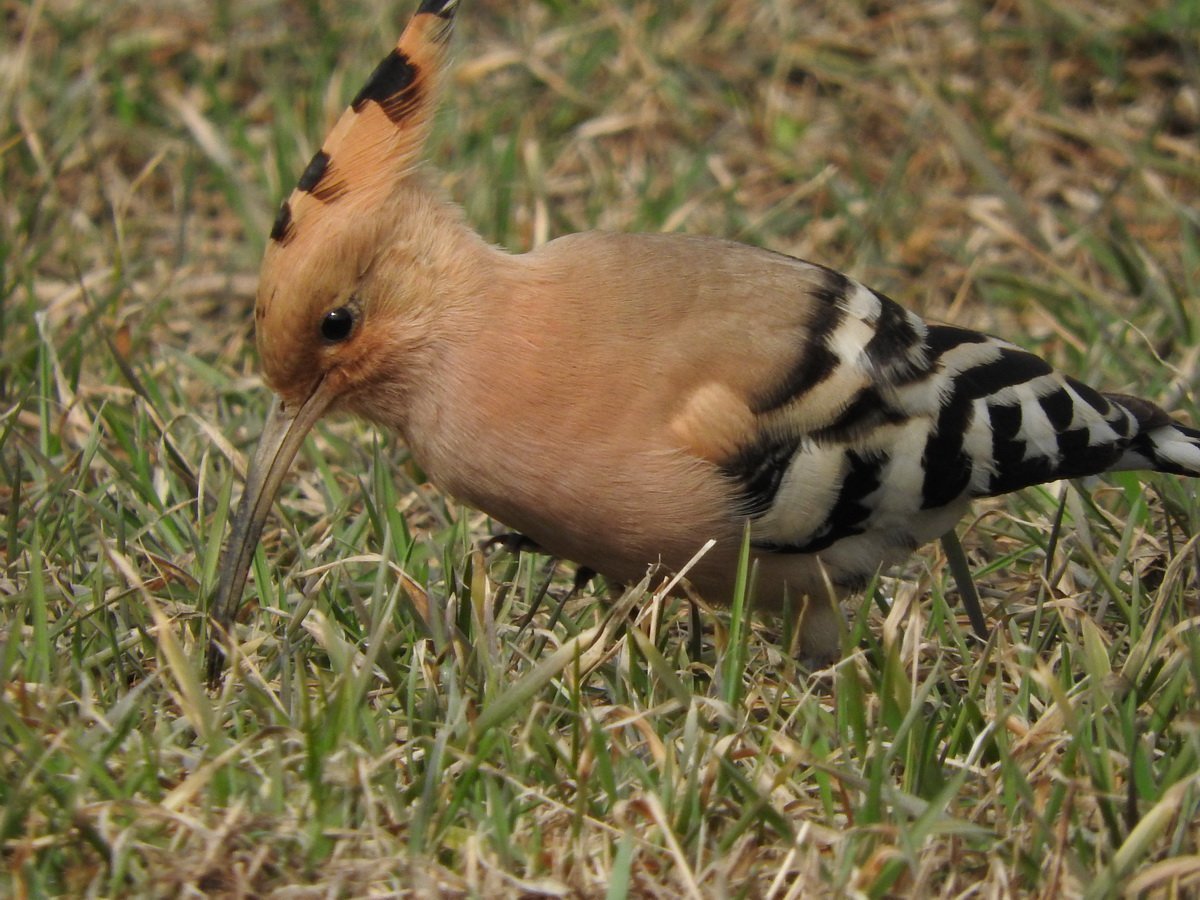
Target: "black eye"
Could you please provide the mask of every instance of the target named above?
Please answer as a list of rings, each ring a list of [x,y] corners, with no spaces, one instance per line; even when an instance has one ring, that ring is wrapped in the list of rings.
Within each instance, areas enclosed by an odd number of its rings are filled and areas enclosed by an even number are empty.
[[[350,336],[354,323],[354,313],[347,307],[339,307],[327,313],[322,320],[320,328],[322,336],[327,342],[336,343],[343,341]]]

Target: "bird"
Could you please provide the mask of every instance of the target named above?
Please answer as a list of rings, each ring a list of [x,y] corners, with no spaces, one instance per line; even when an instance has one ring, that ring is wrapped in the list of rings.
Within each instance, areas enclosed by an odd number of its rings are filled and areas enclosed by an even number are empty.
[[[251,558],[273,501],[306,434],[327,412],[346,411],[399,434],[432,484],[553,556],[570,560],[618,584],[638,582],[654,564],[686,572],[691,588],[714,603],[730,602],[743,533],[748,529],[757,609],[793,611],[805,657],[828,659],[839,654],[839,600],[953,528],[972,501],[1041,483],[1127,469],[1200,476],[1200,433],[1145,399],[1090,388],[1013,343],[968,328],[926,321],[886,296],[829,267],[715,237],[594,231],[562,236],[526,253],[510,253],[483,240],[422,164],[459,0],[423,0],[398,40],[342,114],[278,211],[265,248],[254,313],[261,372],[275,396],[251,462],[210,607],[208,680],[218,683]]]

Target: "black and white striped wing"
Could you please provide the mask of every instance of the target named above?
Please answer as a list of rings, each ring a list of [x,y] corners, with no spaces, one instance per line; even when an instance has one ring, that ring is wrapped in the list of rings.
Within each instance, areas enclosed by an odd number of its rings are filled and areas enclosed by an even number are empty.
[[[831,270],[822,270],[823,286],[809,294],[817,306],[793,367],[778,388],[754,407],[758,433],[722,470],[737,483],[758,550],[793,554],[820,553],[851,581],[871,574],[881,561],[894,560],[952,528],[972,498],[1009,492],[1032,484],[1099,473],[1114,468],[1164,468],[1140,433],[1147,426],[1181,430],[1153,404],[1098,392],[1055,371],[1040,358],[1004,341],[966,329],[926,323],[887,297]]]

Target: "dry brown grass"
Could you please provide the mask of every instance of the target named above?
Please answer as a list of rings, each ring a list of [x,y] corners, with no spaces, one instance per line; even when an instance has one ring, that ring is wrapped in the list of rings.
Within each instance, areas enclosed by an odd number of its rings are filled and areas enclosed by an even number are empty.
[[[114,3],[8,2],[0,60],[0,758],[0,894],[382,894],[634,896],[1174,896],[1197,890],[1200,704],[1195,486],[1159,477],[1144,491],[1132,477],[986,503],[961,531],[998,634],[986,652],[969,643],[935,548],[865,601],[838,669],[807,674],[785,653],[786,627],[767,621],[748,634],[722,613],[705,614],[699,637],[679,603],[641,602],[633,631],[605,633],[589,670],[536,668],[604,616],[605,596],[584,596],[517,637],[541,563],[487,563],[511,593],[486,583],[469,548],[489,524],[423,487],[402,449],[355,423],[333,422],[317,436],[266,539],[264,611],[243,634],[249,666],[215,698],[197,685],[202,613],[225,523],[231,475],[266,410],[249,338],[255,271],[271,216],[332,119],[392,40],[412,3]],[[431,153],[449,191],[488,237],[519,251],[575,229],[677,230],[726,236],[838,266],[920,311],[1005,335],[1103,387],[1151,396],[1196,422],[1200,363],[1200,12],[1194,3],[803,3],[734,1],[478,3],[461,8],[457,69]],[[403,564],[468,644],[428,634],[392,572]],[[725,704],[729,652],[748,641],[738,703]]]

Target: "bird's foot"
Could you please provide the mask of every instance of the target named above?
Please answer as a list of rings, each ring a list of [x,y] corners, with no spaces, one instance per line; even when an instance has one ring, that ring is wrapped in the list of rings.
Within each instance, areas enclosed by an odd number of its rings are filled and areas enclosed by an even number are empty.
[[[568,598],[577,594],[593,580],[599,574],[594,570],[585,566],[579,565],[576,569],[571,590]]]
[[[499,548],[511,554],[530,553],[540,553],[544,552],[539,544],[531,538],[517,532],[508,532],[495,535],[483,541],[480,547],[486,555]]]

